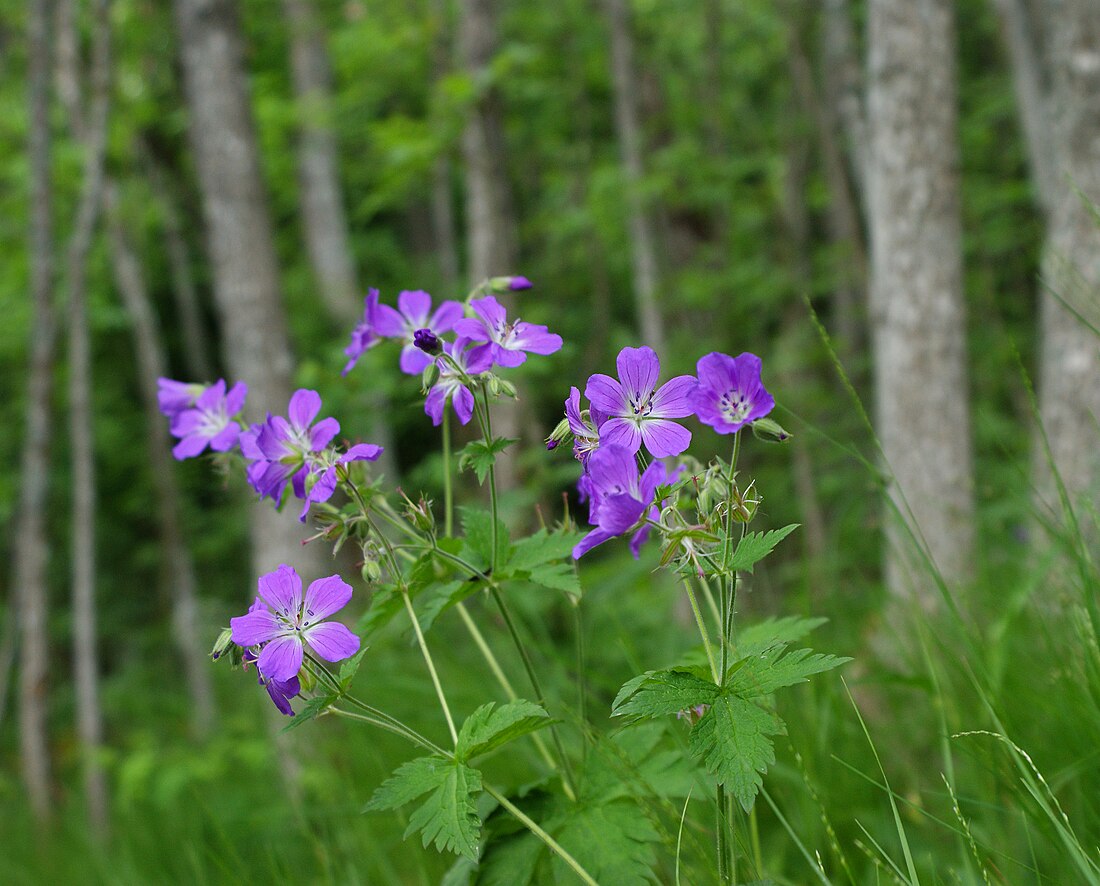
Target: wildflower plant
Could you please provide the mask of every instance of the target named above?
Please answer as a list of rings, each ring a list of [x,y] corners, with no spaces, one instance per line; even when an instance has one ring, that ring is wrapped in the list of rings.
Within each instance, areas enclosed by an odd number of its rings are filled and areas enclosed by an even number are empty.
[[[372,289],[346,352],[348,373],[364,351],[390,340],[400,343],[399,369],[421,375],[425,417],[442,430],[444,500],[439,515],[431,501],[389,495],[363,464],[377,459],[382,449],[368,442],[336,446],[339,425],[313,390],[297,390],[282,414],[249,424],[243,418],[244,385],[195,385],[161,379],[161,406],[178,438],[177,458],[192,457],[210,447],[219,459],[236,458],[255,493],[282,507],[289,487],[316,528],[314,543],[355,546],[373,599],[354,631],[336,617],[353,597],[353,587],[337,574],[313,580],[306,589],[291,563],[263,576],[249,612],[232,618],[212,654],[256,671],[271,700],[293,729],[322,716],[336,716],[402,736],[419,752],[376,788],[367,811],[412,806],[407,833],[459,856],[448,883],[556,882],[564,876],[589,884],[651,882],[663,834],[638,804],[667,799],[653,783],[655,761],[677,760],[712,796],[718,880],[733,883],[736,847],[731,830],[735,807],[750,811],[774,758],[773,737],[786,729],[774,706],[774,693],[848,660],[792,647],[817,622],[791,618],[739,628],[735,620],[738,583],[796,526],[750,533],[761,500],[754,483],[742,480],[737,465],[744,432],[761,422],[759,439],[782,442],[790,435],[768,417],[775,401],[762,383],[760,358],[710,353],[699,359],[697,374],[660,381],[660,357],[649,347],[623,348],[616,362],[617,377],[598,373],[563,390],[563,419],[546,443],[554,459],[571,450],[590,527],[582,532],[566,514],[557,525],[515,538],[500,519],[494,464],[515,441],[493,436],[492,416],[516,390],[506,375],[533,355],[545,359],[562,348],[562,338],[543,326],[510,318],[494,295],[530,289],[527,277],[490,278],[461,302],[445,301],[434,310],[427,292],[402,292],[392,308]],[[585,556],[624,537],[633,553],[674,574],[690,605],[702,645],[679,662],[645,671],[622,685],[609,710],[572,712],[564,699],[547,697],[511,599],[523,586],[536,585],[581,606]],[[439,705],[441,724],[429,736],[352,693],[351,686],[372,638],[388,621],[407,618]],[[427,639],[434,625],[447,614],[455,613],[500,687],[464,721],[455,718]],[[542,765],[520,785],[496,785],[485,776],[482,759],[531,741]],[[688,455],[694,418],[719,435],[732,435],[731,457],[703,466]],[[487,508],[455,507],[451,465],[474,472],[487,493]],[[493,651],[500,642],[513,644],[525,671],[527,698],[518,694]],[[474,420],[481,436],[452,458],[450,413],[464,425]],[[473,595],[485,596],[498,611],[501,627],[478,623],[464,604]],[[622,727],[601,738],[594,723]]]

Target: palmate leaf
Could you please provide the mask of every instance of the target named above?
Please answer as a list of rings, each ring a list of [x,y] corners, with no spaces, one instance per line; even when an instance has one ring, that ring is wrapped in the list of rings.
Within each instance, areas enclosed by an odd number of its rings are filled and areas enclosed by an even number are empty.
[[[508,570],[516,572],[529,571],[535,567],[561,560],[571,555],[572,549],[583,537],[583,533],[572,530],[559,530],[552,533],[543,528],[532,535],[515,542],[511,557],[508,563]]]
[[[461,760],[467,760],[489,752],[515,739],[549,725],[551,720],[546,711],[535,703],[522,699],[499,706],[492,702],[482,705],[471,714],[463,724],[458,737],[456,753]]]
[[[458,454],[458,465],[460,470],[473,470],[478,478],[479,484],[484,484],[486,478],[498,455],[506,450],[517,439],[497,437],[489,441],[481,440],[473,441],[465,446]]]
[[[426,634],[438,617],[449,608],[471,596],[484,586],[478,581],[451,581],[441,584],[434,585],[422,594],[418,601],[418,619],[421,629]]]
[[[649,672],[634,678],[622,687],[612,705],[612,716],[623,716],[634,722],[667,716],[700,704],[712,704],[719,694],[719,687],[709,680],[702,677],[692,670],[679,668]]]
[[[727,678],[726,691],[746,699],[770,694],[781,688],[807,681],[809,676],[833,669],[851,660],[852,658],[816,653],[808,649],[802,649],[786,652],[786,644],[776,644],[760,653],[742,659],[734,663]]]
[[[548,829],[562,846],[603,886],[636,886],[655,882],[652,870],[656,862],[654,846],[660,839],[659,833],[633,799],[623,799],[605,803],[574,805],[566,809],[562,817],[548,822]],[[576,876],[556,854],[551,861],[555,882],[564,883],[576,882]]]
[[[451,851],[475,860],[478,855],[478,838],[481,824],[474,801],[482,788],[480,772],[456,760],[449,760],[437,754],[415,759],[400,766],[375,792],[363,811],[376,811],[398,808],[428,793],[427,799],[411,814],[405,837],[417,832],[421,833],[423,846],[433,842],[439,851]]]
[[[287,723],[280,732],[284,733],[299,727],[321,715],[327,708],[338,700],[339,696],[335,693],[324,693],[308,699],[305,704]]]
[[[565,592],[575,597],[581,597],[582,589],[575,567],[572,563],[564,563],[546,564],[533,568],[528,575],[528,580],[542,587]]]
[[[465,538],[462,552],[466,558],[482,570],[488,569],[492,554],[492,518],[489,512],[476,508],[458,508]],[[512,549],[505,524],[497,520],[497,563],[504,563],[511,555]]]
[[[689,737],[689,748],[732,794],[746,811],[750,810],[762,783],[762,776],[775,761],[774,746],[770,736],[785,733],[785,727],[781,719],[752,701],[737,696],[727,695],[716,699],[711,708],[693,728]]]
[[[759,653],[776,644],[797,642],[829,620],[822,617],[787,616],[780,618],[770,618],[744,627],[738,630],[736,640],[736,651],[742,657]]]
[[[791,524],[777,530],[773,530],[763,533],[750,533],[741,538],[725,565],[725,571],[729,572],[742,571],[752,573],[755,564],[766,557],[776,546],[781,541],[797,528],[799,524]]]

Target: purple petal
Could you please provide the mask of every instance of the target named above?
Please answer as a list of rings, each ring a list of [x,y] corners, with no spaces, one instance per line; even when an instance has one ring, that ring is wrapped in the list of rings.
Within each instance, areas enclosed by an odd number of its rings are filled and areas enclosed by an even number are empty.
[[[578,388],[571,386],[569,397],[564,401],[565,413],[570,429],[575,434],[586,434],[588,431],[581,419],[580,412],[580,393]]]
[[[316,391],[305,389],[299,389],[291,397],[288,408],[288,417],[292,425],[300,429],[308,428],[321,408],[321,397]]]
[[[412,327],[419,328],[427,325],[428,315],[431,310],[432,300],[430,294],[424,291],[401,291],[398,296],[398,308]]]
[[[405,345],[401,352],[399,366],[403,373],[416,376],[421,375],[425,368],[431,364],[433,358],[417,348],[413,345]]]
[[[456,321],[454,327],[455,333],[472,341],[483,342],[489,341],[490,337],[485,325],[481,320],[472,318],[466,318]]]
[[[585,396],[590,402],[593,407],[608,415],[615,415],[623,413],[627,406],[627,396],[620,382],[604,374],[594,374],[588,380],[585,390]]]
[[[170,430],[174,436],[181,438],[191,435],[205,423],[205,416],[199,409],[188,409],[177,414],[171,419]]]
[[[302,604],[302,584],[301,579],[292,567],[282,564],[275,570],[260,577],[258,583],[259,594],[273,611],[296,618]]]
[[[460,302],[451,300],[443,302],[429,320],[428,325],[436,334],[451,331],[459,320],[463,318],[464,308]]]
[[[513,368],[523,364],[527,360],[527,355],[523,351],[506,349],[495,343],[492,345],[493,361],[504,368]]]
[[[639,348],[622,348],[616,360],[617,371],[624,390],[628,398],[640,396],[645,397],[655,388],[659,376],[660,368],[659,359],[651,347],[644,346]]]
[[[216,410],[225,398],[226,385],[224,380],[220,380],[205,390],[196,401],[196,408],[202,411],[210,412]]]
[[[723,392],[730,389],[736,385],[736,364],[733,358],[725,354],[717,352],[712,352],[697,360],[697,373],[700,383],[705,387],[717,392]]]
[[[215,451],[223,452],[231,449],[237,444],[240,434],[240,428],[236,423],[231,423],[213,438],[210,442],[210,448]]]
[[[326,622],[314,626],[303,631],[304,638],[319,657],[327,661],[333,662],[343,660],[355,654],[360,649],[360,639],[344,625],[338,622]]]
[[[593,530],[583,537],[581,541],[573,548],[572,555],[575,560],[579,559],[586,553],[593,548],[615,537],[614,534],[608,532],[603,529],[598,528]]]
[[[635,422],[618,417],[614,417],[606,420],[599,430],[599,441],[602,448],[609,444],[622,446],[635,453],[640,449],[642,441],[642,433]]]
[[[177,444],[172,450],[173,456],[178,460],[182,460],[199,455],[204,451],[209,442],[209,438],[198,434],[194,434],[186,437]]]
[[[302,663],[304,652],[301,638],[296,634],[284,634],[268,642],[263,648],[257,661],[257,667],[264,676],[270,679],[286,681],[297,675]]]
[[[307,622],[314,623],[323,619],[343,608],[351,598],[352,592],[351,586],[342,580],[337,574],[328,577],[316,580],[310,584],[305,595],[305,604],[303,625]]]
[[[383,447],[375,444],[363,443],[352,446],[339,460],[339,464],[344,464],[354,461],[360,461],[365,460],[372,461],[377,460],[383,451]]]
[[[315,452],[325,448],[335,435],[339,432],[340,428],[339,422],[335,418],[329,417],[322,420],[312,427],[310,431],[310,449]]]
[[[647,524],[637,531],[632,537],[629,544],[630,550],[634,559],[639,559],[641,546],[645,543],[652,531],[652,527]]]
[[[661,458],[678,455],[685,451],[689,447],[692,437],[691,432],[677,423],[664,419],[650,419],[642,422],[641,433],[642,439],[648,451],[656,458]],[[614,420],[606,422],[605,427]]]
[[[549,333],[546,326],[525,323],[517,324],[513,341],[513,347],[517,347],[529,352],[544,355],[552,354],[561,349],[563,341],[561,336],[553,333]]]
[[[693,394],[698,385],[697,380],[691,376],[684,375],[673,378],[660,387],[653,398],[651,416],[663,418],[676,418],[685,417],[693,414]]]
[[[258,609],[252,608],[246,615],[231,618],[231,638],[234,643],[243,647],[253,646],[268,642],[278,636],[281,630],[281,625],[273,613],[265,607]]]
[[[626,492],[638,490],[638,469],[634,455],[628,448],[615,444],[603,446],[592,454],[587,470],[592,488],[600,495]]]
[[[452,405],[457,416],[462,425],[468,424],[471,419],[475,405],[472,393],[465,386],[460,386],[452,395]]]
[[[673,482],[684,470],[686,466],[680,465],[670,478],[665,466],[658,460],[649,465],[641,478],[640,485],[641,499],[647,502],[651,501],[658,486],[667,482]]]
[[[507,287],[512,291],[523,291],[532,288],[533,284],[529,279],[524,276],[512,276]]]
[[[437,385],[430,389],[425,401],[425,412],[432,420],[434,426],[439,426],[442,422],[447,396],[441,386]]]
[[[238,381],[228,393],[226,397],[226,414],[230,416],[236,415],[243,407],[248,391],[247,385],[242,381]]]
[[[406,333],[406,322],[404,317],[396,310],[389,305],[379,304],[374,312],[374,329],[378,335],[389,338],[403,338]]]
[[[284,681],[270,678],[265,681],[264,685],[272,701],[280,712],[288,716],[295,716],[288,700],[300,694],[300,682],[296,676]]]
[[[505,308],[492,296],[487,296],[483,298],[471,300],[470,305],[474,312],[484,323],[489,330],[502,328],[507,322],[507,316]],[[463,334],[458,328],[456,323],[456,333]]]
[[[628,494],[610,495],[601,501],[599,512],[599,526],[604,529],[616,535],[622,534],[636,524],[648,506],[649,502],[640,501]]]

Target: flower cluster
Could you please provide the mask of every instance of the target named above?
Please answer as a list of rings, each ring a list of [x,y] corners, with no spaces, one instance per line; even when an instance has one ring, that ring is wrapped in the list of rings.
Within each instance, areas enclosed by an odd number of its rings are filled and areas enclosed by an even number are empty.
[[[402,342],[400,369],[407,374],[418,375],[433,366],[432,383],[425,404],[425,411],[435,425],[441,424],[446,405],[450,402],[460,422],[465,425],[472,417],[474,404],[470,381],[476,376],[491,370],[494,365],[507,368],[519,366],[526,361],[528,353],[546,355],[559,351],[563,340],[544,326],[508,318],[505,309],[492,294],[470,299],[466,308],[458,301],[444,301],[433,313],[431,295],[421,291],[404,291],[398,294],[398,308],[379,303],[378,290],[371,289],[365,300],[363,319],[355,328],[345,353],[349,358],[343,374],[350,371],[363,353],[387,338]],[[525,276],[491,278],[477,291],[506,293],[526,290],[532,285]],[[451,342],[441,337],[449,332],[456,336]]]
[[[175,458],[181,460],[199,455],[209,447],[212,451],[225,452],[237,446],[241,425],[233,418],[242,410],[247,393],[247,386],[239,381],[227,393],[224,379],[208,386],[180,382],[161,377],[158,381],[158,401],[161,412],[170,419],[170,432],[180,440],[172,450]]]
[[[289,700],[300,692],[299,674],[307,646],[318,657],[331,663],[351,657],[359,650],[361,640],[342,623],[324,621],[348,604],[353,589],[337,575],[315,580],[302,594],[302,580],[291,566],[281,565],[277,570],[259,577],[257,597],[246,615],[231,619],[231,641],[246,650],[241,659],[246,663],[255,662],[262,683],[278,709],[286,715],[293,715]]]
[[[573,386],[565,403],[565,421],[547,443],[550,449],[571,434],[574,454],[585,470],[577,486],[583,500],[589,503],[589,523],[595,526],[574,549],[573,556],[578,559],[598,544],[635,529],[630,548],[635,556],[660,514],[654,500],[657,487],[676,481],[684,466],[670,471],[661,461],[653,461],[642,473],[639,466],[643,447],[655,460],[682,455],[691,444],[692,432],[676,420],[693,415],[720,434],[733,434],[768,414],[776,404],[761,382],[761,359],[746,352],[735,358],[721,353],[709,353],[697,362],[697,376],[678,376],[659,385],[660,360],[651,347],[627,348],[620,351],[616,361],[618,379],[604,374],[591,375],[584,390],[591,407],[582,410],[579,390]]]

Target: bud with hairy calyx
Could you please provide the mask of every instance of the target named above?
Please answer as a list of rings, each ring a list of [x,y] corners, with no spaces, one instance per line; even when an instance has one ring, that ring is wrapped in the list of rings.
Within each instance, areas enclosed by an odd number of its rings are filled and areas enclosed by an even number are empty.
[[[751,423],[752,434],[758,439],[765,442],[782,443],[788,441],[792,435],[776,422],[769,418],[761,418]]]

